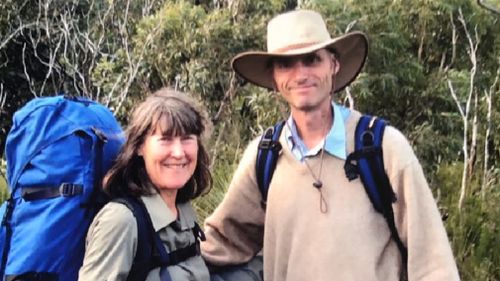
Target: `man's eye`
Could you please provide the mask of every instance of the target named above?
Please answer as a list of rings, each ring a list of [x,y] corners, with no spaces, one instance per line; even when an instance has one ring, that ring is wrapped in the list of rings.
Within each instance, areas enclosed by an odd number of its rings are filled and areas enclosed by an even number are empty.
[[[321,57],[320,57],[316,54],[311,54],[306,56],[305,56],[302,61],[304,65],[309,66],[313,65],[317,63],[321,62]]]
[[[291,59],[287,58],[276,58],[274,62],[275,67],[280,68],[290,68],[292,66],[292,62]]]

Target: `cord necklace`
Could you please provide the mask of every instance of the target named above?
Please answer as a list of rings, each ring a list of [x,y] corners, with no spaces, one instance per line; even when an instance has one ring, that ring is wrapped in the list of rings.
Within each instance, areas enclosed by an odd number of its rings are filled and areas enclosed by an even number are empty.
[[[318,175],[315,174],[307,159],[304,155],[301,148],[297,147],[299,153],[311,175],[314,180],[312,186],[318,190],[320,194],[320,209],[321,213],[328,213],[328,206],[325,198],[323,194],[323,183],[321,179],[322,170],[323,166],[324,154],[326,142],[326,134],[321,147],[320,158],[320,165]],[[295,147],[296,143],[294,138],[292,134],[292,142]],[[288,129],[292,132],[291,128],[288,122],[286,122]]]

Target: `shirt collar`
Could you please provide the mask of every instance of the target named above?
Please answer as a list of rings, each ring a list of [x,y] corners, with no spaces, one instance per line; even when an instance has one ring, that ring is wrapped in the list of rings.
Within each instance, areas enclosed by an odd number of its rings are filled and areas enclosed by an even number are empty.
[[[344,160],[346,159],[346,151],[345,122],[350,114],[350,110],[344,107],[338,105],[332,102],[333,124],[325,139],[325,151],[331,155]],[[317,155],[323,147],[323,142],[320,143],[315,147],[309,150],[307,148],[298,134],[296,126],[292,116],[290,116],[287,121],[287,125],[285,129],[285,135],[287,142],[289,148],[297,159],[301,161],[304,160],[299,150],[301,150],[304,157]]]
[[[152,195],[147,195],[141,196],[142,201],[143,201],[148,212],[151,218],[153,226],[156,232],[165,227],[178,220],[167,206],[161,197],[160,194],[155,191]],[[186,202],[177,204],[177,209],[179,213],[179,219],[178,221],[182,230],[190,229],[194,227],[195,221],[195,215],[190,203]]]

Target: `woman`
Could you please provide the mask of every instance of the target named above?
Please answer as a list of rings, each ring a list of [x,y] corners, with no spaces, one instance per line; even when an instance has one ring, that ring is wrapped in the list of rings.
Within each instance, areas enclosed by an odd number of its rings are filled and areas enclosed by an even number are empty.
[[[139,198],[148,213],[157,236],[168,253],[183,252],[179,257],[171,258],[176,263],[163,267],[156,267],[146,273],[146,280],[170,280],[165,278],[169,276],[173,281],[187,280],[208,281],[209,275],[207,267],[199,254],[197,236],[202,233],[195,222],[196,218],[190,203],[191,200],[208,191],[212,182],[208,166],[208,157],[201,141],[207,130],[208,120],[204,111],[186,94],[167,89],[162,89],[150,96],[135,109],[127,129],[127,139],[119,154],[115,164],[105,176],[104,191],[112,198]],[[138,237],[138,225],[134,209],[118,200],[114,199],[103,207],[96,216],[87,234],[86,249],[83,265],[79,273],[79,280],[131,280],[132,270],[136,253],[144,252]],[[185,252],[187,248],[198,249],[193,253]],[[135,266],[134,269],[144,270],[144,266]]]

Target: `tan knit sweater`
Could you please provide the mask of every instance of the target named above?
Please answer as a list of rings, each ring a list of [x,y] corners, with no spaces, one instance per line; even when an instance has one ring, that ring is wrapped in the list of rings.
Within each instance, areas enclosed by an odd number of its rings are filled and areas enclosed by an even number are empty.
[[[251,142],[246,150],[223,201],[205,223],[207,241],[202,244],[202,254],[209,263],[223,265],[240,263],[248,260],[263,248],[264,258],[264,281],[305,280],[323,281],[332,280],[375,280],[394,281],[399,280],[401,265],[400,254],[383,216],[375,211],[359,179],[349,182],[344,173],[344,161],[325,153],[321,179],[323,183],[323,192],[328,208],[327,214],[320,211],[320,192],[312,186],[314,180],[305,164],[298,161],[287,147],[282,134],[280,141],[283,147],[269,190],[267,208],[265,212],[261,207],[261,197],[256,183],[255,166],[258,138]],[[383,144],[385,168],[398,199],[394,207],[396,224],[401,238],[408,248],[408,276],[410,281],[421,280],[460,280],[444,228],[437,207],[424,177],[421,167],[405,137],[393,127],[386,127]],[[347,154],[353,151],[354,130],[360,116],[359,112],[352,112],[346,123]],[[321,158],[317,156],[307,160],[317,175]]]

